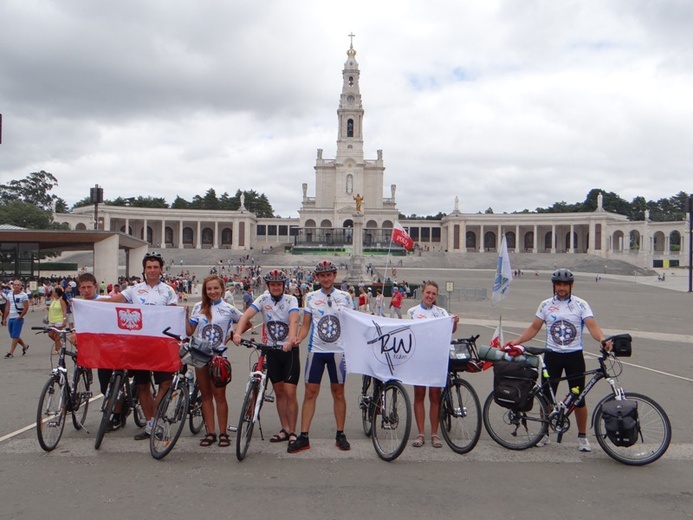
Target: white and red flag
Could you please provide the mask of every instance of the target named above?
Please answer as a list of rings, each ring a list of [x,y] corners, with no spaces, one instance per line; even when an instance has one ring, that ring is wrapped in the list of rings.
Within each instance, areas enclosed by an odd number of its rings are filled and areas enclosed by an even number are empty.
[[[410,250],[414,247],[414,242],[413,240],[398,221],[395,221],[392,233],[391,241],[398,244],[402,245],[406,250]]]
[[[173,372],[180,368],[179,346],[176,340],[165,335],[161,332],[168,327],[170,333],[185,336],[185,311],[183,307],[167,306],[141,306],[74,299],[73,308],[78,350],[78,364],[89,368],[134,369]]]

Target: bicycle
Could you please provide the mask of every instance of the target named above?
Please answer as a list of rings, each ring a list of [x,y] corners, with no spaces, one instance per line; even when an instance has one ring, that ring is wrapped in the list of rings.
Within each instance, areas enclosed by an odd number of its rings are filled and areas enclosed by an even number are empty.
[[[239,461],[245,460],[256,422],[260,432],[261,440],[264,440],[260,419],[260,412],[264,402],[274,402],[274,397],[266,395],[267,381],[266,353],[271,350],[282,349],[281,345],[276,346],[259,343],[252,340],[241,339],[240,343],[248,348],[253,348],[258,354],[258,360],[251,368],[242,405],[237,427],[236,446],[236,456]]]
[[[441,394],[441,403],[439,411],[440,426],[442,435],[449,447],[456,453],[463,454],[470,452],[477,444],[481,434],[482,424],[481,407],[478,395],[470,383],[460,376],[459,372],[477,372],[481,370],[480,362],[475,343],[480,335],[476,335],[468,338],[462,338],[451,341],[448,369],[446,384]]]
[[[146,419],[139,404],[138,393],[138,386],[134,381],[130,382],[129,378],[128,371],[124,369],[115,369],[112,373],[103,398],[101,409],[102,417],[95,439],[95,449],[99,449],[102,443],[104,436],[113,420],[119,403],[121,403],[121,423],[124,423],[129,412],[133,412],[135,423],[142,428],[146,423]]]
[[[570,427],[570,416],[578,403],[583,401],[590,391],[599,380],[606,379],[611,389],[611,394],[600,400],[594,409],[590,423],[600,447],[612,458],[627,465],[642,466],[658,460],[667,450],[671,440],[671,427],[669,419],[663,408],[651,398],[642,394],[624,391],[617,380],[623,369],[622,364],[618,357],[630,356],[630,335],[615,335],[604,340],[603,344],[610,340],[614,343],[613,352],[608,352],[602,345],[598,359],[599,368],[584,371],[584,376],[592,376],[580,393],[572,389],[563,401],[557,400],[551,386],[541,355],[549,350],[541,347],[525,347],[525,352],[537,356],[540,379],[532,386],[527,406],[507,408],[502,407],[495,402],[493,391],[486,399],[483,410],[484,425],[490,436],[499,444],[509,449],[522,450],[535,446],[547,435],[549,428],[557,434],[557,443],[561,442],[562,436]],[[612,435],[606,428],[604,417],[604,407],[614,400],[621,401],[637,401],[637,425],[636,436],[628,446],[613,440]],[[568,380],[563,376],[559,381]]]
[[[199,433],[204,423],[201,408],[201,397],[197,383],[194,377],[194,371],[189,371],[187,367],[203,368],[210,362],[215,353],[220,354],[225,351],[226,347],[211,348],[208,342],[193,337],[185,338],[169,332],[169,327],[162,332],[166,335],[177,340],[180,346],[179,352],[182,362],[180,369],[175,373],[169,389],[158,404],[152,427],[150,439],[150,453],[157,460],[163,459],[173,449],[181,434],[187,416],[189,426],[193,434]]]
[[[404,450],[408,441],[411,430],[411,404],[409,396],[405,388],[399,381],[391,380],[384,382],[371,376],[363,375],[361,395],[359,397],[359,407],[362,413],[362,424],[365,435],[371,438],[376,454],[383,460],[390,462],[399,457]]]
[[[42,449],[46,451],[51,451],[56,448],[63,434],[67,412],[71,412],[74,429],[79,430],[83,429],[89,433],[84,426],[92,393],[90,389],[92,381],[92,370],[77,365],[77,354],[67,349],[67,334],[73,332],[70,328],[60,329],[50,326],[46,327],[32,327],[32,330],[38,330],[37,334],[53,331],[59,334],[61,345],[58,355],[57,366],[51,370],[51,375],[44,385],[39,398],[37,413],[36,428],[38,441]],[[71,380],[68,376],[68,370],[66,364],[66,357],[72,358],[75,363]]]

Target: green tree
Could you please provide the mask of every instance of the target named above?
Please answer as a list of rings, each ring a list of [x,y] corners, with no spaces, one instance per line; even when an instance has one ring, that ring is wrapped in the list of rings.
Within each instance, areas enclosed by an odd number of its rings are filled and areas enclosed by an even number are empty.
[[[58,181],[51,173],[41,170],[42,171],[30,173],[25,179],[13,180],[5,185],[0,185],[0,202],[5,203],[16,200],[22,201],[44,210],[51,210],[53,202],[59,198],[54,194],[50,193],[54,186],[58,186]]]
[[[13,225],[29,229],[47,229],[51,228],[52,220],[51,212],[36,206],[36,205],[19,200],[13,200],[0,205],[0,223]]]
[[[174,201],[171,205],[172,210],[173,209],[190,209],[190,202],[177,195],[175,200]]]

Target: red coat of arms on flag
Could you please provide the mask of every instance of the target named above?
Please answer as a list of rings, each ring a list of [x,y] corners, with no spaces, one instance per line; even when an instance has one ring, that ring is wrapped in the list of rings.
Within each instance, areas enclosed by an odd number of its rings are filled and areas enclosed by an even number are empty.
[[[116,307],[117,321],[118,328],[126,330],[141,330],[143,323],[141,310],[133,307]]]

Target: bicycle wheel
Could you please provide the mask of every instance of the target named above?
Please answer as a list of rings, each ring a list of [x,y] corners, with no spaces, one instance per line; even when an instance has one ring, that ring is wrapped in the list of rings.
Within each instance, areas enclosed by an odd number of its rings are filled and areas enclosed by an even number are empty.
[[[480,437],[482,424],[481,408],[478,396],[470,383],[463,379],[455,379],[450,386],[445,388],[441,396],[441,404],[439,413],[441,432],[446,442],[454,452],[462,454],[467,453],[475,447]]]
[[[116,372],[113,376],[108,388],[102,404],[102,418],[95,439],[95,449],[99,449],[104,437],[109,424],[112,422],[113,416],[118,400],[118,396],[121,392],[121,387],[123,383],[123,373]]]
[[[495,402],[492,391],[485,401],[483,409],[483,420],[485,428],[494,441],[507,449],[516,450],[523,450],[534,446],[548,433],[548,423],[545,411],[548,407],[542,395],[538,392],[533,394],[533,405],[531,411],[521,412],[502,407]]]
[[[189,409],[189,428],[192,434],[198,434],[201,430],[204,424],[204,419],[202,413],[202,400],[201,393],[196,382],[190,394]]]
[[[256,380],[252,380],[248,385],[242,406],[237,428],[236,445],[236,455],[238,460],[242,461],[246,456],[250,443],[254,427],[254,410],[259,394],[259,387],[260,383]]]
[[[64,429],[65,423],[67,398],[66,391],[66,386],[60,384],[60,379],[57,375],[47,380],[41,392],[38,404],[36,426],[38,442],[43,450],[47,451],[51,451],[58,445]]]
[[[381,390],[377,394],[371,414],[372,430],[371,438],[376,452],[381,459],[389,462],[395,460],[403,451],[408,441],[411,428],[411,406],[408,394],[403,385],[396,381],[389,381],[383,385]]]
[[[594,414],[594,428],[596,437],[599,444],[608,455],[619,462],[629,465],[639,466],[648,464],[657,460],[665,453],[669,446],[671,439],[671,426],[668,416],[661,406],[652,399],[642,394],[625,392],[626,399],[637,401],[638,409],[639,437],[636,443],[628,447],[615,446],[606,434],[604,422],[602,415],[602,405],[606,402],[616,398],[612,395],[605,398],[596,406]]]
[[[189,401],[189,390],[187,385],[184,381],[180,381],[176,386],[171,386],[159,404],[155,415],[150,438],[150,452],[155,459],[161,459],[167,455],[172,450],[181,434],[188,411]]]
[[[371,411],[373,401],[372,397],[368,395],[372,381],[372,377],[364,375],[362,377],[362,387],[361,394],[359,397],[359,405],[362,415],[362,425],[364,433],[367,437],[370,437],[372,432]]]
[[[143,428],[146,426],[147,420],[141,406],[139,398],[139,385],[133,381],[129,382],[130,388],[130,394],[132,398],[132,409],[133,419],[135,423],[139,428]]]
[[[72,400],[72,418],[73,424],[76,430],[82,429],[87,415],[89,405],[89,401],[92,396],[90,389],[91,380],[89,370],[81,367],[77,367],[74,372],[74,376]]]

